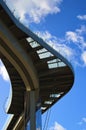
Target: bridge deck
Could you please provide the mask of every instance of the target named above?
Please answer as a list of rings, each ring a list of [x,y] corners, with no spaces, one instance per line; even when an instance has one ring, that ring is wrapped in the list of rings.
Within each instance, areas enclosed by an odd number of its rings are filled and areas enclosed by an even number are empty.
[[[23,78],[23,77],[17,68],[17,63],[20,67],[22,71],[26,76],[26,78],[29,83],[29,90],[32,90],[39,89],[39,96],[41,100],[41,105],[42,113],[43,113],[47,110],[54,104],[70,90],[73,84],[74,80],[74,75],[72,67],[70,63],[62,56],[46,43],[40,38],[38,37],[32,32],[21,24],[13,15],[3,1],[1,1],[0,4],[0,53],[0,57],[6,67],[7,70],[9,74],[12,86],[12,91],[13,93],[12,100],[8,113],[10,113],[14,114],[14,116],[9,126],[8,127],[9,130],[12,130],[14,127],[21,114],[22,114],[22,119],[21,124],[23,123],[24,119],[24,103],[26,98],[25,96],[28,90],[26,89],[28,89]],[[15,52],[14,53],[10,47],[9,46],[7,41],[6,43],[2,36],[2,27],[1,29],[2,22],[4,27],[8,30],[8,33],[11,33],[13,38],[16,39],[17,42],[19,46],[23,51],[24,53],[28,58],[30,62],[30,67],[27,68],[23,62],[26,60],[27,64],[27,60],[22,58],[21,56],[19,60],[19,58]],[[1,51],[1,47],[8,55],[12,55],[10,59]],[[38,88],[34,85],[36,80],[37,79],[38,84]],[[26,120],[30,119],[29,118],[29,112],[27,116],[26,115]],[[10,60],[13,59],[17,62],[14,66],[14,62]],[[29,100],[28,102],[28,108],[29,106]],[[31,72],[34,71],[34,74]],[[7,38],[7,34],[5,37]],[[30,76],[34,75],[34,77]],[[16,48],[15,46],[14,49]],[[33,78],[36,77],[35,79]]]

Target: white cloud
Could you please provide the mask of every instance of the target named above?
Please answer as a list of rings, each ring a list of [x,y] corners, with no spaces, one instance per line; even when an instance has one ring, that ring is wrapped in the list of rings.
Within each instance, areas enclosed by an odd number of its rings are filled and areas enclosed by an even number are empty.
[[[86,41],[84,40],[86,40],[84,36],[85,34],[86,36],[86,26],[84,25],[82,25],[81,28],[77,29],[74,31],[67,31],[66,34],[66,41],[70,43],[72,42],[74,44],[79,48],[77,49],[84,50],[86,47]]]
[[[73,62],[77,65],[82,66],[82,67],[86,65],[86,38],[85,40],[86,32],[86,26],[84,25],[82,25],[82,26],[74,31],[67,31],[65,35],[65,40],[68,46],[69,46],[75,51],[73,52],[77,52],[74,54],[75,60],[75,62]]]
[[[78,15],[77,18],[81,20],[86,20],[86,15]]]
[[[66,40],[69,42],[73,42],[75,45],[77,42],[77,45],[79,48],[86,47],[86,43],[83,36],[76,32],[69,31],[67,32],[66,33]]]
[[[82,119],[85,124],[86,122],[86,117],[83,117]]]
[[[84,53],[86,49],[86,25],[81,25],[81,27],[72,31],[70,30],[66,32],[64,37],[63,39],[57,38],[51,34],[47,31],[43,32],[37,32],[39,36],[43,38],[47,43],[60,53],[69,60],[70,60],[76,65],[83,66],[83,63],[86,64],[85,53]],[[18,18],[20,15],[20,20],[26,25],[31,23],[32,22],[38,23],[42,20],[48,15],[50,14],[54,14],[60,12],[60,8],[59,7],[63,0],[52,0],[54,1],[46,0],[41,1],[39,0],[21,0],[21,3],[20,0],[6,0],[7,3],[12,10],[16,9],[15,10],[14,13]],[[77,18],[85,20],[86,15],[78,15]]]
[[[80,35],[84,34],[85,33],[86,35],[86,25],[80,25],[82,26],[78,29],[76,29],[76,32]]]
[[[56,123],[55,121],[54,126],[53,126],[48,130],[66,130],[66,128],[65,128],[60,124],[57,122]]]
[[[65,41],[54,36],[49,33],[48,31],[42,32],[36,31],[38,32],[34,32],[40,37],[43,38],[44,42],[45,41],[52,47],[61,54],[65,57],[69,59],[70,61],[72,56],[73,59],[73,57],[74,51],[69,47],[65,44]]]
[[[72,43],[73,45],[77,45],[75,46],[79,48],[77,49],[84,50],[82,49],[86,48],[86,42],[82,34],[80,36],[79,32],[74,31],[76,32],[69,31],[67,32],[66,33],[66,41],[69,43],[73,42]],[[80,31],[79,29],[78,31]]]
[[[80,122],[76,123],[81,126],[82,126],[86,124],[86,117],[83,117]]]
[[[84,63],[85,66],[86,64],[86,51],[84,51],[81,56],[81,58]]]
[[[40,37],[41,37],[51,46],[57,51],[65,57],[76,66],[84,67],[86,64],[86,41],[85,37],[86,33],[86,26],[84,25],[82,25],[82,26],[74,31],[68,31],[65,33],[65,37],[63,39],[57,38],[58,37],[52,35],[50,32],[46,31],[41,32],[37,31],[35,33]]]
[[[70,31],[66,32],[66,37],[68,41],[77,42],[78,42],[78,36],[76,32],[75,32]]]
[[[9,81],[9,77],[6,69],[0,59],[0,76],[2,76],[2,77],[5,81]]]
[[[39,23],[41,20],[42,19],[48,15],[48,14],[52,14],[60,12],[59,4],[60,5],[62,1],[63,0],[52,0],[54,1],[46,0],[42,0],[44,1],[38,0],[20,0],[22,1],[18,0],[13,0],[15,1],[11,0],[6,0],[7,6],[8,4],[11,9],[12,10],[16,9],[15,10],[14,14],[19,17],[20,17],[20,20],[24,23],[28,23],[32,22]]]
[[[81,125],[83,124],[82,121],[81,121],[76,124]]]

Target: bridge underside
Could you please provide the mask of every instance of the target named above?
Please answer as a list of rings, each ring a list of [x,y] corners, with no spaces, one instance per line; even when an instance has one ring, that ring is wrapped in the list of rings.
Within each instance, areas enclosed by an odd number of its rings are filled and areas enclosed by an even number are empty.
[[[8,110],[8,113],[14,114],[14,116],[7,129],[8,130],[12,130],[17,124],[16,130],[20,129],[20,128],[24,129],[24,125],[26,124],[29,119],[30,100],[29,93],[31,91],[36,91],[36,106],[39,99],[40,97],[41,101],[41,109],[43,114],[46,110],[47,110],[54,104],[70,90],[73,84],[74,80],[74,76],[73,71],[71,66],[65,58],[64,58],[47,44],[41,39],[39,38],[28,29],[26,28],[18,21],[16,19],[4,3],[1,0],[0,5],[0,57],[4,64],[9,74],[12,86],[12,101]]]

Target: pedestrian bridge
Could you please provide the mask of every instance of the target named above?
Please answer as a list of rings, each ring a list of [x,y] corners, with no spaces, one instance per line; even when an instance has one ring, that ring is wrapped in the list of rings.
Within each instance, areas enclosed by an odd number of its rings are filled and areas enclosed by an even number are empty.
[[[0,3],[0,58],[4,64],[8,72],[10,79],[12,87],[12,98],[10,104],[9,102],[6,108],[6,112],[9,114],[14,114],[14,115],[11,121],[7,127],[7,130],[20,130],[18,129],[24,130],[27,123],[30,119],[31,107],[29,106],[33,105],[31,98],[31,92],[34,92],[35,96],[34,98],[33,96],[33,102],[36,104],[33,107],[36,112],[39,107],[40,106],[43,113],[45,112],[64,96],[72,87],[74,80],[74,74],[73,69],[70,63],[61,55],[44,41],[35,34],[30,30],[20,23],[21,22],[17,19],[15,17],[4,2],[5,1],[1,0]],[[41,104],[42,105],[40,105],[39,101],[40,99]]]

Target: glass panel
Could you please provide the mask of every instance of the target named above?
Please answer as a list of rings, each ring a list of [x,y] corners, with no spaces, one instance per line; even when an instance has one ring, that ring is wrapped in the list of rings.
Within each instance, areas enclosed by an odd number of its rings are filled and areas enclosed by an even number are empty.
[[[65,62],[64,64],[60,59],[53,59],[55,60],[51,60],[47,62],[48,64],[49,69],[53,69],[54,68],[66,66]]]
[[[58,98],[62,95],[58,94],[50,94],[50,97],[53,98]]]
[[[35,41],[30,37],[26,39],[29,43]]]
[[[48,63],[55,63],[61,61],[60,59],[54,59],[47,62]]]
[[[48,64],[49,69],[57,68],[58,67],[58,63],[54,63],[52,64]]]
[[[58,59],[53,59],[55,60],[51,60],[47,62],[48,64],[49,69],[57,68],[58,66],[58,62],[60,62],[60,60]]]
[[[52,104],[54,100],[49,100],[51,101],[45,101],[44,104],[50,104],[51,105]]]
[[[65,92],[60,92],[62,93],[54,94],[50,94],[50,97],[53,98],[58,98]]]
[[[58,65],[59,67],[63,67],[67,65],[63,62],[59,62]]]
[[[41,46],[39,44],[30,37],[26,39],[32,48],[37,48],[35,47]]]
[[[39,58],[42,59],[47,58],[52,56],[54,55],[49,52],[45,52],[47,53],[39,54]]]
[[[35,42],[30,43],[30,45],[32,48],[36,48],[36,47],[40,46],[37,42],[33,41]]]
[[[49,52],[44,48],[37,51],[38,55],[39,54],[47,52]]]
[[[48,58],[49,57],[53,56],[50,52],[46,52],[48,53],[39,54],[40,59]]]
[[[46,110],[46,107],[41,107],[42,110]]]
[[[49,57],[53,56],[53,54],[49,52],[49,51],[44,48],[39,50],[38,49],[37,53],[40,59],[48,58]]]

